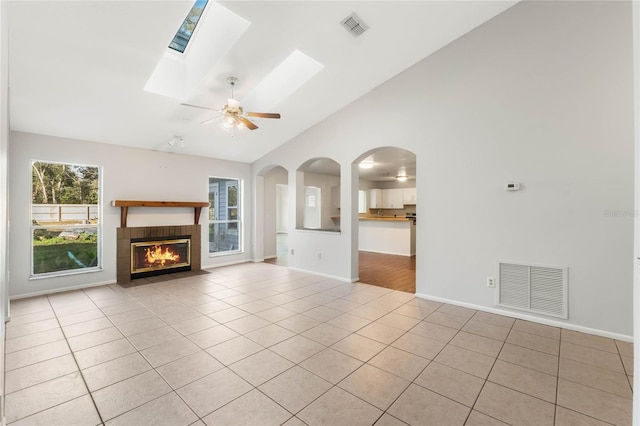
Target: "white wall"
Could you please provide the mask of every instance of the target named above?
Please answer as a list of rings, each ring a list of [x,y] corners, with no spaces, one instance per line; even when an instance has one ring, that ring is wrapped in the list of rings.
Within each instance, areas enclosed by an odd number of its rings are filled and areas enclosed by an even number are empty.
[[[8,248],[8,161],[9,121],[8,98],[8,32],[7,1],[0,0],[0,422],[4,421],[4,403],[5,399],[4,370],[5,318],[9,315],[8,310]]]
[[[417,293],[487,308],[495,306],[495,290],[486,287],[486,276],[494,276],[497,259],[569,266],[569,325],[625,336],[632,335],[633,229],[633,201],[633,129],[631,4],[627,2],[522,2],[395,77],[336,114],[254,163],[254,171],[275,162],[290,170],[314,157],[331,157],[341,164],[343,188],[352,188],[352,162],[368,150],[392,144],[417,154],[418,191],[420,221],[417,231]],[[298,251],[289,260],[289,266],[351,279],[357,259],[357,239],[351,237],[356,209],[350,207],[356,196],[342,190],[342,234],[335,236],[298,232],[289,244]],[[298,248],[317,246],[336,254],[323,262],[314,261],[314,249],[302,250]],[[520,192],[504,192],[504,182],[518,181],[524,186]]]
[[[276,233],[288,233],[289,222],[288,209],[289,211],[288,196],[288,184],[277,184],[276,187]]]
[[[634,31],[633,35],[634,43],[634,106],[635,128],[635,204],[634,226],[635,228],[634,236],[635,244],[634,258],[635,266],[633,299],[634,309],[634,342],[634,359],[640,359],[640,327],[636,325],[640,324],[640,213],[640,170],[640,128],[640,19],[640,4],[633,2],[633,23]],[[640,426],[640,392],[635,391],[633,397],[633,425]],[[640,363],[634,362],[634,378],[633,389],[638,389],[640,385]]]
[[[251,214],[253,207],[250,195],[253,191],[249,164],[137,149],[40,135],[12,132],[10,136],[9,159],[11,165],[9,194],[11,198],[10,215],[12,230],[10,237],[11,256],[10,263],[11,278],[9,291],[12,296],[37,293],[59,289],[115,281],[116,277],[116,229],[120,224],[120,208],[110,206],[110,202],[116,199],[170,201],[208,201],[208,176],[240,178],[244,181],[243,209],[244,229],[243,238],[245,253],[235,255],[208,257],[207,209],[203,209],[200,220],[202,227],[202,266],[205,267],[251,259]],[[30,226],[31,160],[66,162],[102,166],[103,234],[103,271],[53,278],[30,280]],[[129,208],[128,226],[176,225],[193,223],[193,208]]]
[[[264,213],[263,217],[264,221],[264,257],[267,258],[275,257],[277,253],[276,237],[277,229],[277,209],[277,185],[282,184],[286,185],[288,181],[288,174],[286,170],[281,167],[275,167],[264,176]]]

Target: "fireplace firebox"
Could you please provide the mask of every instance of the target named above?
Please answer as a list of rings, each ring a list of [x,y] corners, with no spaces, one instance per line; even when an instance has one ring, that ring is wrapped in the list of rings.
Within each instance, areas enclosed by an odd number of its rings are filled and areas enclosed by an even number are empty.
[[[178,226],[124,227],[117,228],[117,282],[122,285],[129,285],[137,279],[178,272],[201,272],[201,238],[202,232],[201,225],[180,225]],[[190,240],[189,245],[182,243],[175,247],[170,247],[169,258],[176,255],[175,250],[181,256],[181,260],[165,260],[163,266],[159,254],[166,255],[166,248],[163,244],[184,239]],[[150,266],[145,266],[139,263],[131,262],[137,260],[132,255],[135,251],[142,252],[137,255],[145,258],[147,253],[146,249],[150,249],[150,254],[153,261]],[[141,243],[148,245],[141,245],[138,250],[134,250],[132,245]],[[147,268],[153,268],[145,271],[140,271]]]
[[[131,268],[131,278],[133,279],[168,273],[187,271],[191,271],[191,239],[187,236],[152,239],[131,239],[131,260],[130,264]]]

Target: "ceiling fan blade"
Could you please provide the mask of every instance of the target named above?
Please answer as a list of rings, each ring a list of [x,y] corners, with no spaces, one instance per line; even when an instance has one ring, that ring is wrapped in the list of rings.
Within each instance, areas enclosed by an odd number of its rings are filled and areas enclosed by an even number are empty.
[[[219,114],[211,118],[201,122],[200,124],[203,125],[209,124],[210,123],[222,117],[223,116]]]
[[[279,113],[269,113],[251,112],[247,112],[246,115],[252,117],[266,118],[279,119],[282,117]]]
[[[238,120],[244,124],[249,130],[254,130],[258,128],[259,127],[246,118],[241,116],[237,116]]]
[[[190,104],[185,103],[181,103],[180,105],[189,107],[203,109],[208,110],[215,111],[219,112],[221,110],[207,107]]]

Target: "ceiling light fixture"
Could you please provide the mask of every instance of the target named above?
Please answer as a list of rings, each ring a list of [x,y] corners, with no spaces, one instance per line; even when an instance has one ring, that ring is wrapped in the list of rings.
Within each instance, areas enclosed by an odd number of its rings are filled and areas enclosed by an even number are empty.
[[[408,180],[408,178],[405,167],[401,167],[398,172],[398,174],[396,177],[397,180],[401,182],[404,182]]]
[[[369,160],[365,160],[359,163],[359,167],[363,169],[369,169],[373,168],[375,163],[373,161]]]

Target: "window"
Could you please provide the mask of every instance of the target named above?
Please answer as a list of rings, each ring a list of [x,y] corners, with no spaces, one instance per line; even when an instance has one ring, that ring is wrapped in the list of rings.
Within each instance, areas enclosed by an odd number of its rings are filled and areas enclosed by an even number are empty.
[[[359,214],[363,214],[367,213],[367,191],[363,190],[359,190],[358,193],[358,212]]]
[[[32,202],[31,207],[32,277],[58,275],[73,272],[82,272],[100,269],[101,265],[100,254],[100,237],[101,233],[100,214],[100,167],[92,166],[34,161],[32,165]]]
[[[209,199],[210,203],[209,214],[209,254],[221,254],[236,253],[242,251],[241,192],[241,182],[237,179],[211,177],[209,180]]]
[[[191,38],[199,20],[207,4],[207,0],[197,0],[190,11],[168,47],[183,54],[186,49],[187,45]]]

